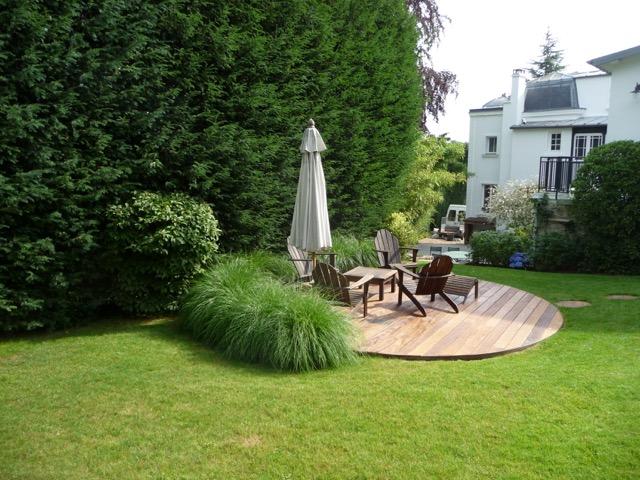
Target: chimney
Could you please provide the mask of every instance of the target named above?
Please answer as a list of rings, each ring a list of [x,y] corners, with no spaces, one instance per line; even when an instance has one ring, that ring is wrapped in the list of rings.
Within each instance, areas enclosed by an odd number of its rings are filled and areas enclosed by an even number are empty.
[[[511,103],[513,110],[513,124],[518,125],[521,123],[523,110],[524,110],[524,103],[526,84],[525,69],[514,69],[512,77]]]

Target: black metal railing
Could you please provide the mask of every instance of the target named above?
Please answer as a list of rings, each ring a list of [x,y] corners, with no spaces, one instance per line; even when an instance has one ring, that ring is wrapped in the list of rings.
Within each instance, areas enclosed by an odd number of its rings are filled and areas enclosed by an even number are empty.
[[[572,183],[575,179],[578,171],[583,164],[583,161],[574,157],[540,157],[538,191],[554,192],[557,198],[558,193],[569,193]]]

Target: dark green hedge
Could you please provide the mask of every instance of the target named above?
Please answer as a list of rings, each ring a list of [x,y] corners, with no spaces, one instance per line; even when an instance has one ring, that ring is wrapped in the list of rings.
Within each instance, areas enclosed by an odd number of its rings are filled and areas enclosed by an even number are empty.
[[[66,322],[79,306],[90,309],[104,302],[109,279],[101,262],[105,231],[105,213],[109,205],[128,200],[133,191],[182,192],[211,204],[222,230],[221,247],[229,251],[254,247],[281,248],[287,233],[294,200],[299,162],[298,144],[307,119],[314,117],[329,147],[324,158],[332,225],[361,233],[374,231],[392,210],[397,178],[410,158],[422,106],[420,79],[416,69],[416,25],[402,0],[351,0],[231,1],[227,0],[103,1],[74,0],[43,2],[16,0],[2,2],[0,14],[0,329],[30,328]]]
[[[573,184],[575,194],[572,210],[584,249],[584,257],[581,268],[588,271],[596,272],[640,274],[640,142],[628,141],[617,141],[593,149],[587,156]]]
[[[470,240],[470,244],[472,252],[472,262],[476,264],[485,264],[504,267],[508,266],[510,257],[517,252],[528,252],[530,245],[530,241],[526,238],[509,231],[492,231],[488,230],[474,233]]]

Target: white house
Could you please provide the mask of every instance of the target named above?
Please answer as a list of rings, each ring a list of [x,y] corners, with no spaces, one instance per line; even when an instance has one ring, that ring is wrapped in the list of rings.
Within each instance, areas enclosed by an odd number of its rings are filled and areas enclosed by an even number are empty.
[[[566,195],[584,156],[593,148],[607,142],[625,139],[640,141],[640,46],[638,46],[588,61],[599,71],[584,73],[564,74],[556,73],[534,80],[526,80],[524,70],[513,70],[511,96],[503,95],[488,102],[481,108],[470,110],[469,169],[466,198],[468,217],[482,214],[495,186],[514,180],[532,179],[538,182],[540,190]]]

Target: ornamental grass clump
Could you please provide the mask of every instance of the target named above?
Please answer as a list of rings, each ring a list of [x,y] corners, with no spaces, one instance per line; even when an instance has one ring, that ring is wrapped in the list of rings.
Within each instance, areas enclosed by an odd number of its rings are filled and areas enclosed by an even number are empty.
[[[331,250],[336,253],[336,266],[341,272],[345,272],[357,266],[364,266],[371,267],[378,266],[378,261],[374,247],[373,239],[369,238],[361,239],[351,234],[335,234],[333,237],[333,245]]]
[[[184,327],[192,332],[196,338],[214,347],[230,358],[270,365],[281,370],[299,372],[351,364],[356,358],[353,350],[354,328],[345,315],[332,308],[330,304],[312,290],[303,290],[294,285],[284,284],[267,271],[257,269],[249,258],[232,258],[218,264],[202,276],[193,286],[183,301],[181,319]]]

